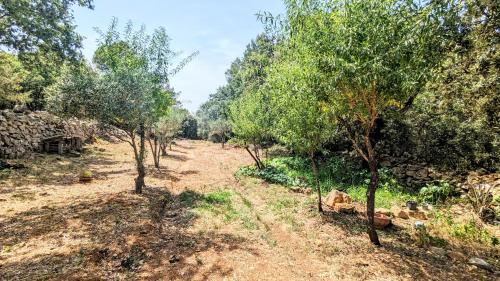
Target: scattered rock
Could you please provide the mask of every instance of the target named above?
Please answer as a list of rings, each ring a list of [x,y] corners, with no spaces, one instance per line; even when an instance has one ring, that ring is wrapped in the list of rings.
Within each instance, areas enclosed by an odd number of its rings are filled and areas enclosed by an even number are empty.
[[[453,260],[457,261],[461,261],[466,260],[466,256],[463,254],[459,252],[455,251],[452,251],[447,253],[447,256]]]
[[[347,203],[336,203],[333,208],[335,212],[341,213],[352,214],[356,212],[355,210],[355,206],[353,204]]]
[[[336,204],[340,203],[344,203],[348,204],[352,203],[352,199],[347,193],[336,190],[333,190],[327,197],[325,204],[326,205],[331,208],[333,209],[335,205]]]
[[[176,263],[180,261],[180,258],[178,256],[174,255],[172,255],[171,257],[170,255],[169,262],[172,264]]]
[[[442,257],[440,258],[447,256],[447,253],[445,249],[437,247],[430,247],[429,250],[432,254],[438,257]]]
[[[488,263],[482,259],[475,257],[474,258],[470,258],[468,261],[468,263],[482,269],[492,272],[494,272],[493,267]]]
[[[410,218],[408,212],[408,211],[398,208],[393,208],[392,212],[394,216],[401,219],[405,219],[405,220]]]
[[[419,210],[414,211],[410,210],[408,212],[409,217],[421,220],[426,220],[428,219],[426,213],[423,212]]]
[[[375,214],[374,219],[374,224],[377,229],[384,229],[388,227],[392,222],[392,220],[388,216],[378,213],[380,214]]]

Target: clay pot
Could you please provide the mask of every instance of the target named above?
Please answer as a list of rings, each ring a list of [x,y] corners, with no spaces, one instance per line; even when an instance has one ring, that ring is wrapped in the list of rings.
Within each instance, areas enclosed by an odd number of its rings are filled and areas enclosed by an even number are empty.
[[[374,217],[374,222],[375,228],[380,229],[384,229],[388,227],[392,222],[391,218],[385,215],[380,213],[376,213]]]

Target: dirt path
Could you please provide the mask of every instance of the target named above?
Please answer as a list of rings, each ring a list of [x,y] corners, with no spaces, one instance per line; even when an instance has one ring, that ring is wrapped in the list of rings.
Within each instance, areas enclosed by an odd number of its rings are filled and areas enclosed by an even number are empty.
[[[179,141],[162,161],[164,166],[159,172],[150,165],[145,194],[140,196],[131,193],[135,172],[130,149],[126,144],[99,143],[81,158],[70,158],[44,155],[24,162],[29,168],[0,176],[0,280],[268,280],[488,280],[488,274],[468,266],[462,260],[455,261],[432,251],[412,247],[408,230],[396,228],[381,234],[384,248],[373,247],[365,238],[363,218],[353,215],[328,214],[320,217],[315,210],[314,195],[296,194],[280,186],[265,184],[259,180],[247,178],[235,179],[234,174],[238,167],[252,163],[243,150],[231,148],[221,149],[219,145],[196,141]],[[78,170],[91,169],[97,179],[89,184],[78,184]]]

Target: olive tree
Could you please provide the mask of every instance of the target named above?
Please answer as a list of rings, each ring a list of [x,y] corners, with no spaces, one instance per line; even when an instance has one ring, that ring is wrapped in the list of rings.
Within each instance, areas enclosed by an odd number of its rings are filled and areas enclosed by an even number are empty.
[[[255,162],[256,166],[260,169],[264,168],[264,164],[260,157],[259,150],[263,143],[270,138],[271,134],[270,117],[269,112],[265,109],[269,107],[269,99],[268,94],[261,89],[254,92],[247,92],[245,93],[231,104],[230,109],[231,124],[233,132],[237,137],[244,142],[246,150]]]
[[[106,32],[101,32],[102,37],[95,55],[93,59],[101,73],[101,77],[97,92],[99,105],[93,115],[101,122],[119,127],[125,131],[129,137],[126,141],[130,144],[133,149],[137,167],[138,176],[136,180],[135,189],[137,193],[142,193],[146,171],[144,166],[145,152],[146,130],[164,116],[172,105],[172,94],[169,85],[169,77],[176,73],[194,57],[195,53],[182,60],[176,67],[172,62],[178,57],[179,53],[172,51],[170,47],[170,39],[164,28],[157,28],[151,36],[146,33],[145,26],[135,32],[131,23],[127,25],[122,35],[117,30],[117,21],[113,20],[112,24]]]
[[[187,112],[180,108],[174,107],[169,109],[167,113],[151,126],[149,130],[148,139],[153,156],[154,162],[156,168],[160,168],[160,156],[167,156],[167,148],[172,142],[177,135],[181,133],[183,122],[187,116]]]
[[[305,61],[299,52],[294,51],[292,56],[289,56],[280,63],[271,68],[268,78],[268,88],[271,98],[271,106],[273,113],[273,134],[276,139],[290,147],[296,152],[307,155],[311,162],[311,168],[313,172],[315,185],[318,197],[318,211],[323,213],[320,183],[316,158],[316,154],[328,140],[332,137],[334,126],[329,120],[330,114],[322,101],[321,91],[316,87],[320,77],[314,66]]]
[[[228,121],[223,119],[218,119],[220,120],[216,120],[209,123],[210,131],[210,136],[219,138],[222,148],[224,148],[225,144],[231,133],[231,125]]]

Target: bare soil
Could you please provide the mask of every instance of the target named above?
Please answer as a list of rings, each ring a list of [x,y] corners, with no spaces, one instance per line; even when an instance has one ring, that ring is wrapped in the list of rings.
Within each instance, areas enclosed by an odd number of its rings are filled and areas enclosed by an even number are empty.
[[[382,247],[371,246],[366,236],[363,217],[359,215],[338,214],[331,212],[321,215],[316,212],[314,194],[293,193],[289,189],[250,178],[235,178],[234,173],[240,166],[251,164],[251,158],[241,149],[227,147],[223,149],[218,145],[205,142],[180,140],[162,161],[163,168],[155,170],[150,162],[144,195],[132,194],[135,170],[131,149],[127,144],[100,143],[93,146],[80,158],[50,155],[37,155],[32,159],[20,161],[28,168],[0,174],[0,280],[492,280],[496,278],[492,273],[469,265],[464,258],[452,259],[434,248],[420,248],[416,246],[410,224],[396,221],[394,227],[380,232]],[[448,245],[448,251],[461,253],[466,257],[477,255],[488,256],[489,260],[498,258],[498,252],[483,253]],[[90,184],[79,183],[79,173],[86,169],[92,170],[95,178]]]

